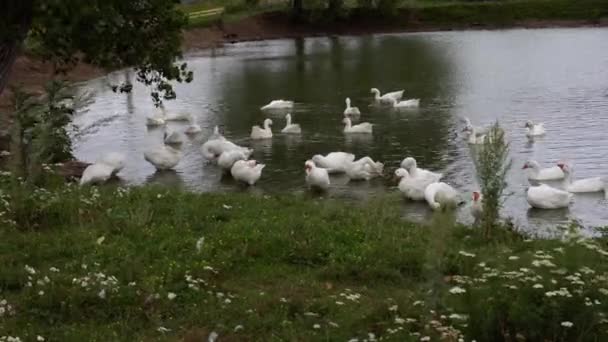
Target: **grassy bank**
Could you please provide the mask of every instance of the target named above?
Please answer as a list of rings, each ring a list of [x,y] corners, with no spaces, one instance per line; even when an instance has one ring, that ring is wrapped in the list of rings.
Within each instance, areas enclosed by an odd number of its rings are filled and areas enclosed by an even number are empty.
[[[24,341],[34,341],[38,335],[49,341],[99,341],[170,340],[207,341],[209,335],[218,334],[220,341],[323,340],[345,341],[354,338],[416,341],[429,339],[491,341],[520,339],[531,340],[604,340],[608,335],[605,314],[608,307],[608,269],[606,240],[527,240],[501,228],[488,243],[477,230],[453,224],[448,214],[438,215],[433,223],[425,226],[405,222],[400,214],[400,197],[387,197],[362,206],[303,196],[256,196],[244,194],[196,194],[157,188],[94,188],[60,187],[56,190],[25,191],[5,184],[1,202],[3,223],[0,233],[0,336],[18,336]]]

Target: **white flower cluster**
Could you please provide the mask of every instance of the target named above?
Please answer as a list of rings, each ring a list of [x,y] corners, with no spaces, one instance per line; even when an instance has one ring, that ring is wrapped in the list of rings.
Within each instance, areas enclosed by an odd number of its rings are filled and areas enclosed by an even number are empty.
[[[340,293],[339,296],[343,297],[348,300],[355,302],[359,302],[357,301],[361,298],[361,294],[357,293],[354,292],[347,288],[346,290],[345,288],[345,293]]]
[[[19,337],[7,336],[0,336],[0,342],[22,342],[22,341]]]
[[[207,286],[208,285],[206,281],[200,278],[195,278],[190,275],[189,272],[186,272],[185,277],[185,279],[188,284],[188,288],[198,291],[200,289],[201,285]]]
[[[12,305],[8,304],[8,303],[6,299],[2,299],[1,301],[0,299],[0,317],[9,316],[11,316],[15,314],[15,311]]]
[[[72,279],[72,284],[76,285],[86,291],[95,291],[100,299],[105,299],[107,292],[116,292],[119,290],[119,286],[118,279],[114,276],[111,275],[109,276],[101,272],[89,272],[85,276]]]

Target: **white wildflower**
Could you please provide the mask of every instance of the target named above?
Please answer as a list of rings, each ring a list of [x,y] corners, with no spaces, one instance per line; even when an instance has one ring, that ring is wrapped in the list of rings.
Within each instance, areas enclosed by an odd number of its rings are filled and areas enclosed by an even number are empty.
[[[314,324],[313,327],[313,329],[320,329],[320,325],[318,324]]]
[[[538,289],[542,289],[544,286],[542,284],[538,283],[536,284],[535,285],[534,283],[533,288]]]
[[[399,317],[395,317],[394,322],[397,324],[404,324],[405,322],[405,320],[403,318]]]
[[[431,340],[430,336],[423,336],[425,337],[421,337],[420,340],[420,341],[424,342],[425,341],[429,341]]]
[[[335,328],[339,328],[339,325],[337,323],[330,321],[329,320],[328,324],[333,327]]]
[[[232,206],[224,204],[222,205],[224,209],[228,210],[232,209]]]
[[[231,302],[232,301],[228,298],[227,297],[224,301],[225,304],[230,304]]]
[[[208,338],[208,342],[215,342],[219,336],[219,334],[217,332],[213,331],[209,334]]]
[[[464,251],[460,250],[462,251],[459,251],[459,254],[466,257],[473,257],[477,256],[475,254]]]
[[[335,304],[337,305],[341,305],[339,306],[346,304],[344,302],[340,301],[336,301]]]
[[[44,291],[40,290],[38,293],[39,296],[42,296],[46,293]]]
[[[32,275],[36,274],[36,270],[32,267],[28,265],[24,265],[26,266],[24,267],[27,273],[31,274]]]
[[[128,286],[132,287],[136,285],[136,282],[132,281],[134,282],[130,282],[129,281]]]
[[[281,297],[280,300],[280,302],[286,303],[287,301],[287,299],[283,297]]]
[[[397,311],[398,309],[398,305],[393,305],[387,310],[392,311]]]
[[[54,267],[50,267],[49,270],[49,271],[54,272],[56,273],[60,271],[58,268]]]
[[[196,243],[196,248],[197,252],[199,252],[200,253],[202,249],[204,242],[205,238],[203,237],[202,237],[198,239]]]
[[[105,299],[106,297],[106,291],[107,290],[103,289],[98,293],[98,297],[102,299]]]
[[[562,323],[561,321],[561,326],[568,328],[572,327],[574,324],[572,322],[568,321],[563,321]]]
[[[314,317],[318,317],[319,315],[319,314],[312,312],[305,312],[304,314],[305,316]]]
[[[244,329],[244,326],[242,325],[238,325],[232,330],[235,332],[239,331]]]
[[[452,294],[459,294],[466,293],[466,290],[460,287],[456,286],[454,287],[453,287],[448,291]]]
[[[448,317],[453,320],[467,320],[468,316],[466,315],[459,314],[455,313],[452,314]]]
[[[45,341],[45,338],[39,335],[36,337],[37,342],[38,341],[41,342]]]
[[[157,328],[157,332],[158,331],[162,333],[170,332],[171,330],[162,326],[161,326]]]
[[[175,293],[171,292],[170,291],[167,295],[167,298],[170,300],[172,300],[176,298],[178,296]]]
[[[412,305],[414,306],[423,305],[424,303],[423,301],[417,300],[419,301],[415,301]]]
[[[105,240],[105,236],[103,236],[99,237],[96,241],[97,245],[101,245],[104,241]]]
[[[513,260],[511,261],[517,260],[520,258],[517,256],[510,256],[509,255],[508,260]]]

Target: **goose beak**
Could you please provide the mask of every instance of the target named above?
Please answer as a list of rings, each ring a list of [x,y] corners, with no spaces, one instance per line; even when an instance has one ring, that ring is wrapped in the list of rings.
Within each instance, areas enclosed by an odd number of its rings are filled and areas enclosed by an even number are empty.
[[[523,169],[527,169],[528,167],[528,165],[526,164],[522,167],[522,171]]]

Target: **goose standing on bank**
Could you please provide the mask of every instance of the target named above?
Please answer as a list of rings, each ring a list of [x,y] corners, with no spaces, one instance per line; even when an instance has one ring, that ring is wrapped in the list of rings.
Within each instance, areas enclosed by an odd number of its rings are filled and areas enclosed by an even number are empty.
[[[572,178],[572,171],[571,167],[567,164],[563,163],[557,163],[558,167],[563,171],[565,175],[564,182],[564,189],[569,192],[574,193],[580,193],[605,192],[608,190],[608,177],[596,177],[581,179],[573,181]]]
[[[305,174],[306,172],[305,180],[309,188],[320,190],[324,190],[328,189],[330,185],[330,181],[327,169],[323,168],[317,167],[313,160],[307,160],[305,163]]]
[[[316,166],[326,169],[328,173],[345,173],[350,164],[354,161],[355,155],[350,153],[342,152],[331,152],[325,156],[318,154],[313,156],[312,159]]]
[[[459,192],[449,185],[443,182],[436,182],[428,185],[425,190],[425,198],[430,207],[434,210],[437,210],[443,208],[450,208],[455,207],[462,203],[462,199]]]
[[[260,128],[260,126],[256,125],[252,127],[251,132],[251,139],[267,139],[272,138],[272,131],[270,127],[273,123],[271,119],[268,118],[264,120],[263,124],[263,128]]]
[[[367,134],[371,134],[373,131],[373,126],[371,123],[365,122],[356,125],[352,125],[352,122],[350,118],[346,117],[341,121],[345,124],[344,133],[351,134],[363,133]]]
[[[411,200],[416,201],[421,201],[425,200],[425,190],[428,185],[435,182],[435,180],[431,178],[413,178],[410,174],[406,169],[402,168],[398,168],[395,172],[395,176],[399,179],[398,189],[402,192],[405,197]]]
[[[527,201],[532,207],[540,209],[556,209],[568,207],[574,196],[569,192],[551,187],[545,184],[542,184],[538,186],[531,186],[527,191],[527,195],[526,197]]]
[[[345,116],[355,116],[360,115],[360,111],[359,111],[358,107],[351,107],[351,102],[350,98],[347,97],[345,100],[346,106],[344,113]]]
[[[235,180],[243,182],[249,185],[254,185],[258,181],[262,174],[262,171],[265,166],[264,164],[259,164],[254,160],[237,160],[233,165],[231,169],[231,174]]]
[[[112,152],[101,155],[94,164],[87,166],[82,175],[80,181],[80,185],[91,184],[100,184],[104,183],[119,172],[124,168],[125,160],[126,158],[124,154],[117,152]]]
[[[559,166],[555,166],[548,168],[541,168],[540,164],[533,160],[528,160],[521,169],[526,170],[527,174],[528,180],[537,181],[543,181],[558,180],[562,179],[566,176],[563,171]]]
[[[291,114],[286,114],[285,117],[286,121],[286,125],[285,126],[281,131],[282,133],[289,134],[300,134],[301,132],[301,128],[299,124],[294,124],[290,121],[293,119],[291,118]]]
[[[390,100],[400,101],[403,96],[404,90],[389,92],[383,95],[381,95],[380,90],[376,88],[372,88],[370,91],[374,96],[374,100],[378,102],[385,103],[392,103],[392,101]]]
[[[438,182],[443,176],[443,174],[420,168],[418,168],[416,160],[412,157],[407,157],[401,162],[400,167],[408,171],[410,176],[414,178],[421,178],[429,180],[431,182]]]
[[[269,103],[261,108],[261,110],[290,110],[294,107],[294,102],[280,99],[281,100],[273,100]]]

